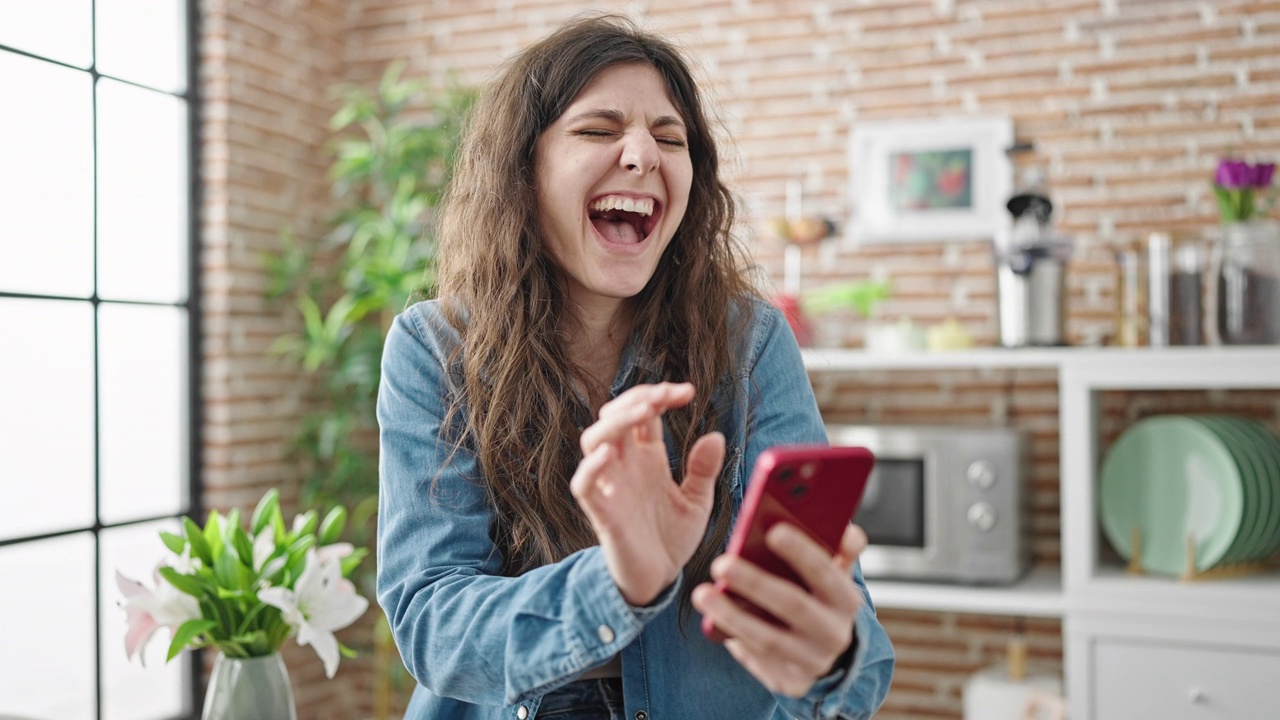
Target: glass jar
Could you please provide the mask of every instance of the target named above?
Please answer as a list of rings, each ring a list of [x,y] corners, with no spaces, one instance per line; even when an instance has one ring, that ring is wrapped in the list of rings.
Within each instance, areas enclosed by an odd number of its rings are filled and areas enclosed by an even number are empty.
[[[1269,220],[1252,220],[1247,222],[1230,224],[1224,227],[1221,241],[1215,253],[1216,280],[1217,328],[1220,341],[1225,344],[1235,345],[1280,344],[1280,224]]]
[[[1115,344],[1122,347],[1135,347],[1147,344],[1146,279],[1144,273],[1143,251],[1137,246],[1130,244],[1118,248],[1115,253],[1116,273],[1116,326],[1114,340]]]

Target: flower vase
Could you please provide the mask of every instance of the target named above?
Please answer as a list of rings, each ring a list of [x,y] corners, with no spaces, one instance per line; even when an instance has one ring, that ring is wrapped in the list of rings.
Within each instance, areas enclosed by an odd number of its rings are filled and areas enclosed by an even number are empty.
[[[261,657],[247,658],[229,658],[219,652],[214,663],[202,713],[202,720],[296,720],[296,708],[287,669],[280,653]]]
[[[1211,279],[1217,286],[1213,296],[1216,302],[1217,332],[1221,342],[1230,345],[1280,344],[1280,224],[1267,220],[1245,221],[1224,226],[1220,244],[1215,253],[1215,270]]]

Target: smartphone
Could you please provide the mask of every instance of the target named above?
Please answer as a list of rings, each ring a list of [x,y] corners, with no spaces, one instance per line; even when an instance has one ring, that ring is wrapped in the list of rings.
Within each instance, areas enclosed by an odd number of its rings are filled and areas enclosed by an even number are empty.
[[[805,532],[832,555],[838,551],[844,531],[855,515],[875,462],[873,454],[864,447],[830,447],[818,445],[791,445],[770,447],[758,456],[726,553],[746,559],[768,572],[808,589],[804,582],[788,563],[768,549],[763,538],[776,523],[786,522]],[[715,590],[727,594],[759,617],[779,625],[785,624],[729,590],[717,580]],[[703,617],[701,630],[711,641],[720,642],[727,637],[709,618]]]

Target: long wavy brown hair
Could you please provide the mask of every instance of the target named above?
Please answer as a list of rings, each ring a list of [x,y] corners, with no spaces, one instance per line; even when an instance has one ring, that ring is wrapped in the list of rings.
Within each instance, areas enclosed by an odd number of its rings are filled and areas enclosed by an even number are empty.
[[[679,450],[673,477],[680,483],[687,455],[697,437],[722,427],[727,406],[716,408],[712,395],[731,375],[730,339],[749,313],[730,309],[755,293],[731,231],[735,214],[734,198],[720,179],[718,151],[690,69],[676,48],[616,15],[579,18],[514,57],[483,93],[471,113],[441,218],[437,291],[446,317],[464,338],[449,365],[461,367],[461,382],[451,400],[448,426],[458,428],[455,444],[476,451],[496,516],[491,530],[506,574],[515,576],[599,543],[568,487],[580,458],[579,435],[593,417],[574,388],[589,388],[589,397],[608,392],[571,358],[567,342],[575,328],[561,272],[539,236],[534,178],[535,143],[596,75],[607,68],[626,63],[650,64],[664,77],[669,97],[686,126],[693,173],[687,212],[647,286],[628,303],[634,342],[655,372],[634,381],[690,381],[698,391],[691,405],[666,413],[666,424]],[[686,567],[681,604],[682,618],[689,616],[691,589],[708,576],[709,563],[725,544],[731,518],[727,463],[720,477],[708,534]]]

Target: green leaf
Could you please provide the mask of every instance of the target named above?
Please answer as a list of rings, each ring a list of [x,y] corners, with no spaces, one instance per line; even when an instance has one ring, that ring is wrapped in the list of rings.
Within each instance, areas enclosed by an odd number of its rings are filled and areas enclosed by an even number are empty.
[[[251,517],[251,531],[254,536],[260,533],[270,520],[273,512],[279,506],[279,491],[274,488],[267,491],[257,505]]]
[[[207,594],[207,587],[195,577],[179,573],[173,567],[163,566],[158,571],[163,579],[179,591],[197,598],[204,598]]]
[[[315,535],[300,535],[289,546],[287,552],[291,559],[295,556],[301,557],[307,550],[317,546]]]
[[[356,659],[358,656],[358,652],[352,649],[340,642],[338,642],[338,648],[341,655],[346,658],[351,659]]]
[[[228,535],[231,528],[241,528],[241,510],[237,507],[232,509],[225,518],[223,524],[224,536]]]
[[[212,559],[216,563],[219,558],[222,554],[223,545],[222,530],[222,518],[219,512],[215,508],[209,513],[203,533],[205,541],[209,547]]]
[[[246,532],[241,528],[237,526],[231,532],[231,543],[241,562],[247,567],[253,568],[253,555],[252,542]]]
[[[194,639],[217,625],[216,621],[200,619],[193,619],[182,624],[174,633],[166,658],[166,662],[173,659]]]
[[[346,508],[340,505],[331,509],[319,526],[319,544],[323,546],[337,542],[346,524],[347,514]]]
[[[220,554],[214,564],[214,572],[218,585],[221,589],[236,590],[248,587],[250,579],[249,571],[240,561],[237,553],[229,552]]]
[[[274,557],[267,561],[259,572],[255,581],[267,580],[269,581],[286,568],[288,557],[282,554]]]
[[[274,541],[277,546],[281,546],[287,544],[287,530],[282,512],[278,504],[271,510],[270,521],[274,535]]]
[[[194,556],[199,558],[206,566],[211,566],[213,562],[212,553],[208,544],[200,527],[188,517],[183,517],[183,524],[184,536],[190,545]]]
[[[352,554],[342,559],[340,563],[341,573],[343,577],[348,577],[359,565],[368,554],[368,548],[360,547],[354,550]]]
[[[298,537],[313,534],[319,522],[318,516],[314,509],[306,511],[295,520],[295,526],[297,529],[291,532],[291,537]]]
[[[167,548],[176,555],[181,555],[186,546],[186,540],[180,535],[165,531],[161,531],[159,534],[162,541]]]
[[[297,306],[303,318],[307,338],[324,338],[324,325],[323,314],[316,300],[308,295],[303,295],[297,299]]]

